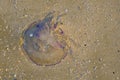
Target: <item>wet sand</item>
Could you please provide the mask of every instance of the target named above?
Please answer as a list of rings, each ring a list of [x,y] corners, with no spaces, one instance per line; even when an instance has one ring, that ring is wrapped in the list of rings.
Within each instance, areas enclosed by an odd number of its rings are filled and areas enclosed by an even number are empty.
[[[120,1],[118,0],[100,0],[98,1],[94,0],[88,1],[90,0],[35,0],[37,1],[31,0],[0,0],[0,80],[120,80],[120,25]],[[41,19],[48,13],[51,11],[55,11],[59,14],[66,12],[67,13],[61,20],[63,23],[62,28],[65,33],[70,39],[70,44],[72,49],[72,53],[67,55],[65,59],[62,60],[59,64],[52,66],[38,66],[36,65],[27,58],[25,54],[21,51],[20,40],[21,35],[26,25],[28,25],[36,20]]]

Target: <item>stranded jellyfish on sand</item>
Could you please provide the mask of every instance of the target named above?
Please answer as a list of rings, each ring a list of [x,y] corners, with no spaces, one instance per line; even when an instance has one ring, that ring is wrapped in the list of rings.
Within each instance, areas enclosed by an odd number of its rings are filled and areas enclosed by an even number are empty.
[[[50,12],[44,19],[36,21],[31,24],[23,31],[22,38],[23,42],[22,40],[22,49],[23,49],[25,54],[27,54],[27,55],[30,59],[32,61],[36,64],[38,65],[42,65],[47,66],[54,65],[60,62],[70,51],[71,50],[69,45],[68,44],[67,40],[68,40],[63,31],[58,25],[60,22],[60,20],[59,20],[62,15],[57,16],[55,19],[54,14],[53,12]]]

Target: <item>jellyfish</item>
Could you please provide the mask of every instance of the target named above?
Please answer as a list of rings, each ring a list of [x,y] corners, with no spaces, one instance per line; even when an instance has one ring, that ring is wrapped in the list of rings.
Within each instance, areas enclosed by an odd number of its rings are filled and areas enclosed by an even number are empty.
[[[49,13],[41,20],[35,21],[31,24],[25,29],[24,30],[22,34],[22,39],[23,41],[21,47],[22,45],[22,48],[23,52],[27,55],[30,60],[37,65],[45,66],[49,66],[54,65],[60,63],[62,59],[64,59],[71,49],[68,43],[67,44],[67,39],[66,35],[65,35],[63,30],[59,27],[58,26],[60,22],[60,19],[62,15],[58,15],[56,18],[56,20],[54,16],[54,12],[51,12]],[[54,19],[55,19],[55,21],[53,20]]]

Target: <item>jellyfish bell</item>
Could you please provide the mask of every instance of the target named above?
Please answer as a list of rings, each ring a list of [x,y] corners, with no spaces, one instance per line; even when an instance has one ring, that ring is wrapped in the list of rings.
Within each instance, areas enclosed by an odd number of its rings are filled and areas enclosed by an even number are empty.
[[[60,17],[56,19],[57,21],[55,23],[51,20],[54,18],[54,14],[53,13],[49,13],[43,20],[39,20],[34,22],[25,29],[24,30],[22,36],[22,46],[21,44],[23,52],[27,55],[30,60],[36,64],[39,65],[49,66],[54,65],[61,62],[61,60],[65,58],[65,57],[69,51],[70,48],[66,40],[66,36],[64,35],[63,34],[63,30],[61,28],[57,30],[58,26],[59,20],[58,20]]]

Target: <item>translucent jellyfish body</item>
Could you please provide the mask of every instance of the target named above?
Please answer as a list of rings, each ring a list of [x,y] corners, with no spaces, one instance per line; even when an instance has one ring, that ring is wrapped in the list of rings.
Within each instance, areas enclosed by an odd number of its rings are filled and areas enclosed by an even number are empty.
[[[61,62],[62,59],[66,56],[70,49],[70,48],[67,43],[67,38],[64,34],[64,33],[61,28],[58,27],[59,20],[60,16],[57,16],[55,23],[53,20],[54,16],[54,13],[50,13],[42,20],[36,21],[31,24],[23,31],[22,38],[23,39],[22,48],[23,49],[25,54],[27,54],[27,55],[31,61],[33,61],[35,64],[40,65],[48,66],[57,64],[57,63]]]

